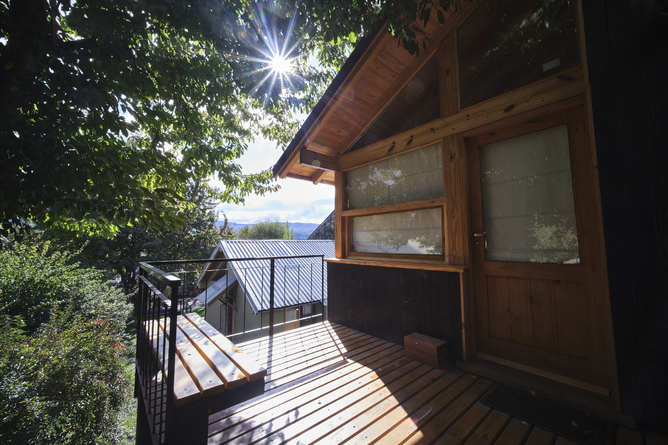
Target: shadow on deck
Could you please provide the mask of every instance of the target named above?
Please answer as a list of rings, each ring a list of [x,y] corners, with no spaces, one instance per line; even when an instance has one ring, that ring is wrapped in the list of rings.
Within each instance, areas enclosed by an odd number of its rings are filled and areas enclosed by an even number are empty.
[[[477,443],[534,444],[603,443],[666,443],[658,436],[646,435],[597,420],[585,418],[579,413],[573,412],[570,427],[559,422],[547,422],[539,425],[494,408],[495,399],[507,397],[505,388],[489,380],[455,369],[436,369],[409,358],[400,346],[337,324],[324,322],[290,331],[275,336],[241,343],[235,345],[267,369],[264,394],[209,416],[208,443],[372,443]],[[571,415],[562,411],[553,415],[562,417]],[[543,418],[551,413],[543,408]]]

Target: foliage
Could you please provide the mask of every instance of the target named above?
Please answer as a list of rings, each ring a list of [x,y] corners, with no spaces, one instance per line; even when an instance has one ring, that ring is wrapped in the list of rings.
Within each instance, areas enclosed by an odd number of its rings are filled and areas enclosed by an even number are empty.
[[[30,335],[36,332],[42,324],[49,322],[53,313],[76,313],[87,320],[106,319],[115,324],[116,331],[121,332],[125,325],[125,318],[129,310],[122,292],[112,284],[106,281],[101,271],[90,268],[81,268],[74,260],[76,253],[64,251],[48,242],[28,242],[16,243],[11,247],[0,250],[0,314],[12,317],[20,317],[25,333]]]
[[[225,218],[225,224],[221,228],[216,227],[217,214],[214,210],[215,206],[211,199],[210,188],[205,184],[199,184],[192,182],[188,183],[185,195],[185,205],[180,218],[181,222],[165,229],[134,226],[121,228],[111,239],[104,236],[81,237],[71,240],[75,234],[65,231],[60,232],[51,230],[49,234],[63,243],[69,243],[80,251],[79,258],[86,264],[109,271],[115,276],[120,276],[124,291],[129,294],[134,290],[136,283],[136,273],[139,261],[170,259],[207,258],[220,239],[234,235]]]
[[[82,444],[114,439],[117,417],[116,412],[123,400],[124,394],[129,391],[130,382],[122,378],[123,362],[123,347],[115,337],[115,331],[107,321],[83,321],[64,316],[47,323],[38,335],[21,338],[21,341],[2,339],[0,357],[0,440],[4,443],[71,443]],[[3,331],[12,329],[4,324]]]
[[[101,272],[71,262],[75,255],[40,239],[15,243],[0,250],[0,324],[3,334],[0,338],[0,443],[94,443],[116,441],[118,409],[132,384],[123,377],[125,328],[129,307],[122,292],[104,279]]]
[[[295,132],[298,114],[311,108],[360,35],[383,22],[409,50],[417,51],[421,25],[438,7],[450,5],[450,0],[435,1],[392,0],[381,2],[286,2],[235,0],[186,0],[175,2],[95,0],[0,0],[0,157],[0,220],[30,219],[86,234],[102,234],[111,238],[122,226],[167,227],[182,214],[187,181],[217,176],[225,186],[216,195],[223,201],[239,202],[250,193],[263,193],[273,189],[269,170],[244,177],[237,161],[257,131],[285,144]],[[294,47],[297,73],[289,79],[292,89],[281,89],[279,81],[260,84],[266,73],[267,53]],[[319,63],[308,63],[313,54]]]
[[[289,227],[288,222],[282,223],[275,221],[266,221],[242,227],[237,234],[237,238],[242,239],[294,239],[294,235]]]

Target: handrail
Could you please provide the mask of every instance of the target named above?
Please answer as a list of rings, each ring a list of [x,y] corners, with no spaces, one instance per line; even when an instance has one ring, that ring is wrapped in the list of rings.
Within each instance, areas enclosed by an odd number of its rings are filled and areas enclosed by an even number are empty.
[[[161,301],[166,307],[170,308],[171,306],[171,300],[167,297],[158,289],[145,277],[143,275],[139,275],[139,279],[153,292],[159,297]]]
[[[180,283],[181,279],[172,274],[163,271],[147,262],[140,262],[139,265],[141,269],[142,269],[152,276],[156,278],[167,282],[171,285],[173,284]]]
[[[271,260],[302,258],[318,258],[316,257],[324,258],[325,254],[313,254],[309,255],[296,255],[264,257],[229,258],[203,259],[175,260],[162,260],[150,261],[151,264],[169,264],[192,263],[226,262],[233,261],[248,261]],[[149,264],[147,263],[139,263],[142,264]]]

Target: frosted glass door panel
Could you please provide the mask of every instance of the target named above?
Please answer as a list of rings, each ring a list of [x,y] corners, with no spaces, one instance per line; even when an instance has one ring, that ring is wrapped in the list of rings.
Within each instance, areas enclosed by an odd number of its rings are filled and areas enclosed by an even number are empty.
[[[443,255],[442,208],[437,208],[420,210],[354,217],[352,219],[352,250],[356,252],[375,253],[410,254]]]
[[[568,130],[565,125],[482,146],[480,150],[481,185],[484,224],[486,232],[485,256],[487,260],[548,263],[580,263],[570,164]]]
[[[348,209],[358,209],[439,197],[443,195],[443,183],[442,156],[441,143],[352,170],[346,173],[346,196]]]

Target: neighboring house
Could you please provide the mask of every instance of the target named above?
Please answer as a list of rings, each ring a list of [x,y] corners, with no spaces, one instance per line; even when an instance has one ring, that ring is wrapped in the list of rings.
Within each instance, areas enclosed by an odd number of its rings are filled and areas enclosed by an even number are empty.
[[[206,320],[224,334],[237,334],[267,328],[269,324],[269,300],[270,262],[266,260],[251,260],[207,263],[197,283],[201,291],[196,299],[206,307]],[[275,332],[300,326],[298,319],[322,313],[327,303],[327,285],[326,268],[323,282],[323,264],[320,258],[295,258],[291,259],[279,259],[275,261],[274,323],[283,323]],[[211,259],[257,258],[308,255],[323,255],[328,258],[334,256],[334,242],[323,240],[221,240],[211,254]]]
[[[584,397],[586,407],[605,405],[605,409],[664,427],[668,414],[668,303],[666,299],[665,188],[665,123],[667,64],[665,6],[640,2],[530,2],[459,2],[440,24],[429,24],[418,55],[409,54],[384,29],[361,40],[274,167],[275,175],[335,185],[335,258],[329,261],[329,320],[400,343],[404,335],[416,331],[447,340],[449,352],[459,365],[505,380],[549,381],[563,398]]]
[[[310,240],[334,240],[335,225],[334,210],[328,216],[311,234],[308,238]]]

